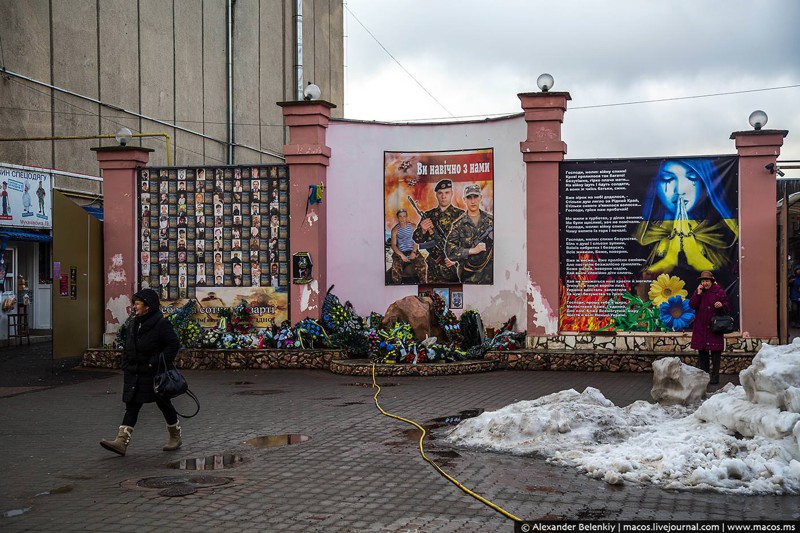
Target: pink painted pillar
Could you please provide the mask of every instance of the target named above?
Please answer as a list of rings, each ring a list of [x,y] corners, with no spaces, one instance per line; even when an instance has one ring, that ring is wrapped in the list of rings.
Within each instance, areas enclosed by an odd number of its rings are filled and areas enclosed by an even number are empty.
[[[326,132],[330,119],[330,112],[335,105],[324,100],[283,102],[277,104],[283,108],[284,122],[289,128],[290,143],[283,146],[290,177],[289,207],[290,211],[289,238],[290,244],[290,259],[296,252],[309,252],[313,265],[313,281],[309,284],[293,284],[290,272],[290,320],[294,324],[306,317],[317,319],[321,318],[321,306],[326,290],[327,240],[326,197],[322,202],[309,207],[306,213],[310,185],[327,187],[327,172],[331,151],[326,144]]]
[[[784,138],[789,132],[785,130],[751,130],[732,133],[730,138],[734,139],[739,157],[739,214],[740,236],[740,287],[741,329],[743,333],[755,338],[767,338],[776,337],[778,333],[777,315],[776,260],[776,175],[769,172],[764,166],[777,161]]]
[[[561,137],[561,127],[570,97],[568,92],[519,93],[527,128],[527,139],[519,144],[526,166],[527,183],[526,192],[527,225],[526,232],[528,273],[530,282],[528,289],[527,335],[555,335],[558,331],[559,293],[559,226],[558,199],[559,165],[568,149]]]
[[[104,225],[103,229],[104,251],[104,264],[106,280],[104,293],[105,311],[105,325],[104,344],[112,343],[117,331],[127,317],[127,312],[131,296],[135,292],[139,262],[136,256],[136,228],[138,216],[137,207],[136,168],[147,165],[152,149],[132,146],[109,146],[94,148],[103,179],[104,203]]]

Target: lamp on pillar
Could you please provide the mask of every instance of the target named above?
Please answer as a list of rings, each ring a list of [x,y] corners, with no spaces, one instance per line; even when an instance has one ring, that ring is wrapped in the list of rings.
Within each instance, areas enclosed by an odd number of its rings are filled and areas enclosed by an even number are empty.
[[[537,79],[537,85],[539,89],[543,92],[548,92],[552,88],[554,84],[554,80],[553,76],[548,73],[542,73]]]
[[[315,101],[320,99],[321,95],[321,89],[316,84],[309,82],[303,91],[304,100],[309,101]]]
[[[319,319],[326,286],[327,235],[326,206],[325,201],[309,205],[309,190],[324,190],[327,185],[327,169],[332,150],[326,144],[326,133],[330,120],[330,114],[335,105],[320,99],[322,90],[314,84],[309,84],[303,91],[303,100],[277,103],[282,107],[285,125],[289,128],[289,143],[284,145],[283,149],[291,178],[291,187],[289,195],[290,211],[293,215],[290,219],[290,256],[313,258],[315,272],[312,279],[302,276],[293,278],[290,288],[290,319],[293,324],[307,317]]]
[[[763,110],[757,110],[752,112],[749,116],[748,120],[751,126],[756,130],[761,130],[763,126],[765,126],[768,121],[768,116]]]
[[[130,129],[126,127],[122,127],[116,132],[115,137],[116,141],[118,142],[120,146],[125,146],[131,141],[132,137],[132,133]]]
[[[749,122],[753,129],[733,132],[730,137],[735,143],[739,160],[739,193],[740,247],[741,251],[739,265],[740,305],[740,329],[752,338],[774,339],[777,333],[783,340],[787,337],[785,300],[787,272],[785,239],[781,238],[780,252],[776,255],[775,244],[778,239],[775,216],[776,200],[776,162],[788,130],[764,129],[768,119],[766,112],[759,110],[750,113]],[[779,325],[775,309],[782,313]],[[774,276],[764,274],[779,272],[778,281]]]
[[[526,195],[527,218],[526,222],[527,254],[527,263],[529,278],[529,302],[526,329],[529,335],[553,335],[558,333],[559,287],[559,245],[558,238],[559,216],[559,164],[564,158],[567,148],[566,143],[562,140],[561,127],[570,97],[569,92],[551,92],[555,80],[552,75],[546,73],[538,76],[537,85],[541,92],[519,93],[528,135],[520,144],[520,150],[526,169],[527,190]]]

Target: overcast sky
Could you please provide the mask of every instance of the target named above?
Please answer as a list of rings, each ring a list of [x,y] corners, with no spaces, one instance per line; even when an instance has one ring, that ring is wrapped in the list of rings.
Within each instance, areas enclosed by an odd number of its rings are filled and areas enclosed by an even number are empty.
[[[662,1],[620,0],[609,1],[567,0],[548,2],[529,0],[345,0],[346,68],[345,114],[347,118],[390,121],[520,112],[518,93],[537,91],[536,78],[544,71],[555,76],[554,91],[568,91],[572,97],[563,130],[569,158],[603,158],[736,153],[730,132],[749,129],[748,115],[760,108],[770,116],[766,128],[789,130],[780,159],[800,159],[800,87],[743,94],[633,105],[578,109],[587,106],[758,89],[800,84],[800,0],[696,0]],[[436,103],[380,46],[353,17],[354,14],[400,63],[443,105]]]

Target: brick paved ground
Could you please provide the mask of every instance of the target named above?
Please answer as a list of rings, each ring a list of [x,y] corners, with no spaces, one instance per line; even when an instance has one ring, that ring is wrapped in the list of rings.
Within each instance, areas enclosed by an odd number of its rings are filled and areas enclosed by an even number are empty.
[[[145,406],[126,458],[114,456],[97,445],[100,438],[113,438],[122,416],[121,374],[75,368],[60,379],[42,378],[48,388],[20,388],[19,380],[0,381],[0,513],[26,511],[16,516],[0,518],[1,531],[251,531],[326,531],[349,532],[418,531],[514,531],[511,521],[465,494],[438,474],[420,457],[411,426],[380,415],[374,405],[368,379],[310,370],[232,371],[186,371],[191,386],[204,404],[199,416],[182,422],[186,444],[179,452],[161,452],[167,433],[155,405]],[[702,492],[675,492],[647,486],[611,486],[565,468],[548,465],[541,458],[445,449],[434,440],[428,445],[429,455],[462,483],[515,515],[530,519],[799,519],[797,496],[741,496]],[[386,410],[424,424],[469,409],[491,409],[569,388],[597,387],[618,406],[649,397],[651,374],[506,371],[475,375],[428,378],[412,377],[378,378],[385,385],[379,399]],[[205,474],[231,477],[232,483],[173,498],[160,496],[158,490],[136,487],[136,481],[150,477],[194,474],[167,467],[174,460],[232,453],[244,459],[237,466]],[[262,449],[241,443],[260,435],[299,433],[312,437],[303,444]],[[0,353],[0,363],[12,359]]]

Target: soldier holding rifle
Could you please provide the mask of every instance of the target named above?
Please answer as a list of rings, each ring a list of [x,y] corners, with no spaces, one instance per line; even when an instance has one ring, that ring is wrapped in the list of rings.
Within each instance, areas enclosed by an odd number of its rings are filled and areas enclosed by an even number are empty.
[[[483,284],[493,284],[493,216],[479,209],[482,196],[480,185],[472,184],[464,188],[464,198],[467,208],[467,212],[455,222],[447,238],[445,249],[446,255],[458,263],[458,276],[462,283]]]
[[[417,210],[421,218],[419,225],[413,235],[414,241],[419,244],[420,249],[427,250],[427,274],[429,283],[444,282],[459,282],[454,262],[450,261],[445,254],[444,247],[446,238],[451,229],[454,222],[464,214],[463,210],[457,208],[452,205],[453,188],[451,179],[443,179],[438,182],[434,188],[438,205],[422,213]],[[412,206],[416,207],[412,200]]]

